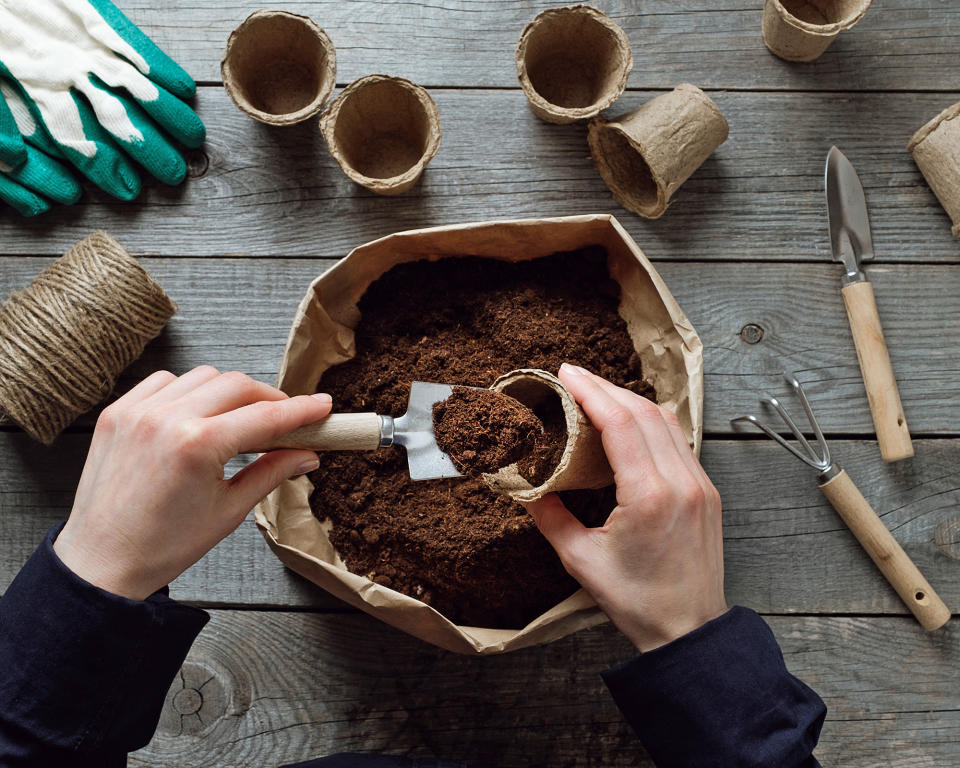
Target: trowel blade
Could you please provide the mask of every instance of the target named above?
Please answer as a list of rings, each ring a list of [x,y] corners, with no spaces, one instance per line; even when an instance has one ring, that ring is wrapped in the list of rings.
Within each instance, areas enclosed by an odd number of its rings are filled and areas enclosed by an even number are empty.
[[[833,145],[828,154],[825,169],[825,184],[828,212],[828,219],[832,251],[834,259],[844,264],[848,274],[854,275],[859,271],[861,261],[873,258],[872,236],[863,188],[857,172],[844,154]]]
[[[452,385],[414,381],[411,386],[407,412],[402,416],[394,419],[394,443],[404,447],[407,455],[409,473],[411,480],[424,480],[460,477],[461,473],[457,470],[449,456],[440,450],[436,442],[433,425],[433,404],[446,400],[452,393],[453,389]]]

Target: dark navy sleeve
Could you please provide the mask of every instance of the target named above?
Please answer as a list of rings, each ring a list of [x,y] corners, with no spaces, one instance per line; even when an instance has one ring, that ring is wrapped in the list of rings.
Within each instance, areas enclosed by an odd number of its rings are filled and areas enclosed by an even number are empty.
[[[812,755],[827,711],[819,695],[787,671],[782,653],[770,629],[760,616],[747,608],[736,607],[683,637],[603,673],[603,677],[623,715],[636,732],[658,768],[757,767],[816,768],[820,765]]]
[[[156,728],[164,698],[195,637],[209,618],[205,611],[175,603],[163,589],[141,602],[111,594],[79,578],[60,561],[52,546],[63,524],[51,530],[0,600],[0,764],[5,767],[42,766],[107,768],[126,765],[126,754],[147,744]]]

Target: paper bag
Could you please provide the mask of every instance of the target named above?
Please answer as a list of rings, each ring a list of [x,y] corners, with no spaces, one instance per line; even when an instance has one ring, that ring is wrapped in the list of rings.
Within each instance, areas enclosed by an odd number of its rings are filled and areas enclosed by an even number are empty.
[[[361,319],[357,303],[371,283],[397,264],[419,260],[477,256],[513,262],[596,245],[607,248],[609,273],[621,286],[620,312],[643,365],[644,378],[655,386],[660,404],[675,412],[694,449],[699,452],[702,434],[703,365],[701,340],[650,262],[616,219],[606,214],[557,218],[488,222],[437,227],[393,234],[357,248],[311,284],[296,313],[281,365],[277,386],[289,395],[312,394],[326,369],[355,355],[353,330]],[[346,570],[328,537],[329,523],[320,523],[313,514],[309,501],[314,486],[306,476],[286,481],[255,508],[255,519],[270,547],[288,567],[349,604],[423,640],[452,651],[468,654],[493,654],[545,643],[608,620],[582,589],[518,630],[457,626],[427,604]]]

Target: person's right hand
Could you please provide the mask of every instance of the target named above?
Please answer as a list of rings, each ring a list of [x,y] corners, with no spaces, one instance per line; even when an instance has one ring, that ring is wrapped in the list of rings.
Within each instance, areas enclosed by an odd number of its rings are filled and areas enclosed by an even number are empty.
[[[586,589],[615,624],[642,653],[665,644],[725,613],[720,496],[690,448],[674,414],[581,368],[564,364],[558,375],[602,435],[603,446],[615,476],[618,504],[602,527],[587,529],[570,513],[555,493],[526,505],[544,536],[554,547],[567,571]]]
[[[288,477],[313,471],[320,463],[312,451],[286,449],[270,451],[226,480],[223,466],[237,453],[254,451],[273,438],[329,415],[332,406],[329,395],[287,397],[286,393],[237,372],[221,374],[214,368],[204,365],[178,377],[164,370],[153,374],[101,412],[70,516],[53,547],[63,563],[81,578],[107,591],[139,601],[170,582],[242,523],[251,508]]]

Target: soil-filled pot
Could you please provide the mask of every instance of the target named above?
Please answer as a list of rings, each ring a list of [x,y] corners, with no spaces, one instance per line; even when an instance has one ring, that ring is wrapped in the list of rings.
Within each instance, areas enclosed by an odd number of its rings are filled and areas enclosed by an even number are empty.
[[[644,379],[655,387],[659,403],[675,412],[693,447],[699,451],[702,432],[702,343],[651,263],[619,223],[610,215],[589,215],[563,218],[474,223],[397,233],[359,247],[311,284],[296,313],[279,373],[278,386],[290,395],[313,393],[326,369],[354,357],[354,330],[360,321],[359,301],[370,285],[395,265],[426,259],[431,261],[469,256],[516,262],[599,245],[606,250],[608,272],[620,287],[619,313],[643,367]],[[313,483],[305,476],[286,481],[256,508],[256,522],[271,548],[288,567],[352,605],[412,635],[454,652],[473,654],[497,653],[548,642],[607,620],[589,596],[581,589],[518,629],[493,629],[458,625],[425,603],[346,570],[328,535],[331,523],[318,521],[310,507]]]

